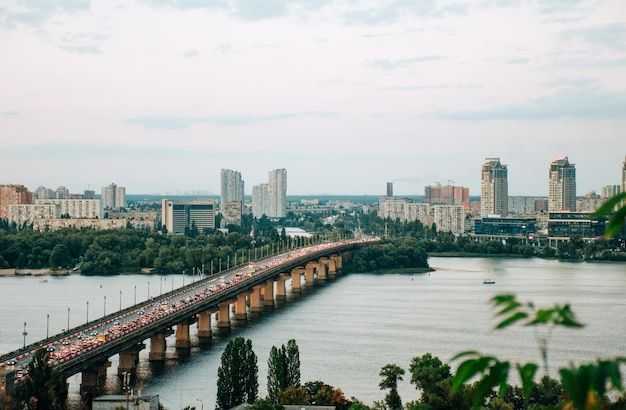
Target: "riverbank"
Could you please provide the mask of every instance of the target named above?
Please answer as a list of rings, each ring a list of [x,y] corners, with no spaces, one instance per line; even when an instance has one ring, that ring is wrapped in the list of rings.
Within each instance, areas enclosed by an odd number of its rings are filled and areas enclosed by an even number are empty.
[[[63,270],[41,269],[14,269],[0,269],[0,276],[36,276],[57,275],[61,276],[70,274],[75,273],[79,273],[79,271]]]

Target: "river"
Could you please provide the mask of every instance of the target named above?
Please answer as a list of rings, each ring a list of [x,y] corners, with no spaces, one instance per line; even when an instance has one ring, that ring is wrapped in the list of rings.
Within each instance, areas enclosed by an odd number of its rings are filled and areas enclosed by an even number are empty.
[[[429,352],[455,367],[450,360],[456,353],[466,350],[476,350],[516,362],[541,362],[533,328],[517,326],[504,330],[493,330],[496,321],[489,300],[498,293],[515,293],[521,301],[532,301],[539,307],[568,302],[579,320],[586,325],[581,329],[554,329],[549,343],[549,372],[555,377],[559,367],[626,354],[626,263],[573,263],[536,259],[446,258],[433,257],[428,262],[437,271],[423,274],[345,274],[313,286],[304,286],[302,295],[288,294],[288,300],[245,322],[235,322],[231,330],[215,330],[212,343],[199,343],[192,325],[192,347],[188,351],[174,349],[174,335],[168,338],[167,359],[161,367],[147,361],[149,347],[140,353],[139,388],[142,394],[158,395],[162,404],[170,410],[192,406],[210,409],[215,407],[217,370],[226,343],[237,335],[250,339],[258,359],[260,397],[266,394],[267,359],[271,348],[295,338],[300,350],[302,382],[318,380],[342,389],[347,398],[355,397],[367,404],[384,397],[385,392],[379,390],[379,371],[385,364],[394,363],[408,371],[398,386],[403,402],[418,399],[418,393],[410,382],[409,365],[412,358]],[[152,276],[143,275],[91,276],[0,276],[0,353],[14,350],[66,328],[75,326],[113,311],[183,285],[182,275]],[[116,374],[118,357],[113,356],[106,387],[108,392],[120,392]],[[71,401],[77,401],[80,375],[69,378]],[[494,285],[483,285],[485,278],[496,280]],[[186,283],[193,278],[186,275]]]

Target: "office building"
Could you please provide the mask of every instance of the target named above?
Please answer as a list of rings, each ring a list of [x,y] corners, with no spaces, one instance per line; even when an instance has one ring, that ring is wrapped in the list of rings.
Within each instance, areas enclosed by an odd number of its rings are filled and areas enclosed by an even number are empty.
[[[271,218],[280,218],[286,216],[287,200],[286,202],[287,180],[287,173],[286,169],[276,169],[268,173],[268,208],[267,216]]]
[[[554,248],[558,248],[558,244],[562,242],[567,242],[574,236],[579,237],[584,241],[592,241],[602,236],[605,233],[606,217],[593,218],[589,212],[575,212],[567,211],[565,212],[550,212],[548,223],[548,237],[549,245]]]
[[[103,209],[121,209],[126,208],[125,188],[117,186],[116,184],[112,183],[111,185],[102,188],[102,194],[101,196]]]
[[[574,164],[570,164],[566,156],[555,156],[552,160],[549,171],[548,202],[548,212],[572,211],[576,211],[576,172]]]
[[[184,234],[186,229],[194,227],[201,233],[206,231],[215,229],[215,210],[216,204],[214,199],[207,199],[188,201],[175,201],[164,199],[162,201],[162,223],[169,234]]]
[[[244,181],[242,180],[241,173],[237,171],[226,169],[221,169],[221,186],[220,209],[223,210],[224,206],[227,202],[240,201],[243,205],[244,197]]]
[[[507,165],[502,165],[499,158],[486,158],[485,162],[482,167],[481,180],[481,215],[497,215],[506,216],[508,213],[508,172]]]
[[[10,184],[8,185],[0,185],[0,219],[9,219],[9,211],[10,205],[25,204],[33,204],[33,194],[23,185],[18,185]]]

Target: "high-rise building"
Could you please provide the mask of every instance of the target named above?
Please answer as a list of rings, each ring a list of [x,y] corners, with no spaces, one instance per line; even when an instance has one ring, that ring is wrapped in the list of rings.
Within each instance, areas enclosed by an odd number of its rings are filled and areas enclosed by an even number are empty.
[[[421,201],[433,205],[462,205],[467,208],[469,208],[469,189],[461,186],[448,185],[442,187],[441,184],[431,185],[425,187],[424,192],[424,196]]]
[[[386,197],[391,198],[393,197],[393,182],[387,182],[386,189]]]
[[[253,217],[257,218],[261,218],[265,214],[266,216],[268,212],[269,198],[268,199],[269,193],[268,184],[265,183],[253,186],[252,193],[252,211]]]
[[[621,192],[626,192],[626,155],[623,163],[622,170],[622,175]]]
[[[8,185],[0,185],[0,219],[8,219],[10,213],[9,211],[10,205],[25,204],[33,204],[33,194],[23,185],[16,185],[10,184]]]
[[[170,234],[185,234],[185,229],[195,226],[201,234],[206,230],[211,230],[215,229],[215,199],[208,199],[189,201],[175,201],[164,199],[162,201],[162,223]]]
[[[238,201],[243,204],[244,198],[244,181],[242,180],[241,173],[237,171],[226,169],[221,169],[221,188],[220,209],[224,209],[225,204],[228,202]]]
[[[287,181],[287,173],[286,169],[276,169],[268,173],[268,199],[269,203],[267,217],[280,218],[286,216],[286,211],[287,203],[286,199]]]
[[[125,187],[119,187],[113,183],[108,186],[102,188],[102,193],[101,197],[103,209],[120,209],[126,207]]]
[[[482,167],[481,186],[481,215],[497,215],[506,216],[508,213],[508,172],[507,165],[502,165],[499,158],[486,158],[485,162]]]
[[[569,163],[567,156],[555,156],[552,160],[549,171],[548,202],[548,212],[572,211],[576,211],[576,172],[575,165]]]

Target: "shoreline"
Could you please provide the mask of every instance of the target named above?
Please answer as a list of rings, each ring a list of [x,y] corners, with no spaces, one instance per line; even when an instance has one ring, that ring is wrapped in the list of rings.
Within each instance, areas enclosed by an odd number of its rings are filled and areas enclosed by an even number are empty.
[[[63,270],[41,269],[19,269],[14,268],[10,269],[0,269],[0,276],[48,276],[46,275],[55,276],[63,276],[68,275],[74,273],[70,270],[65,269]],[[74,272],[79,274],[79,271]]]

